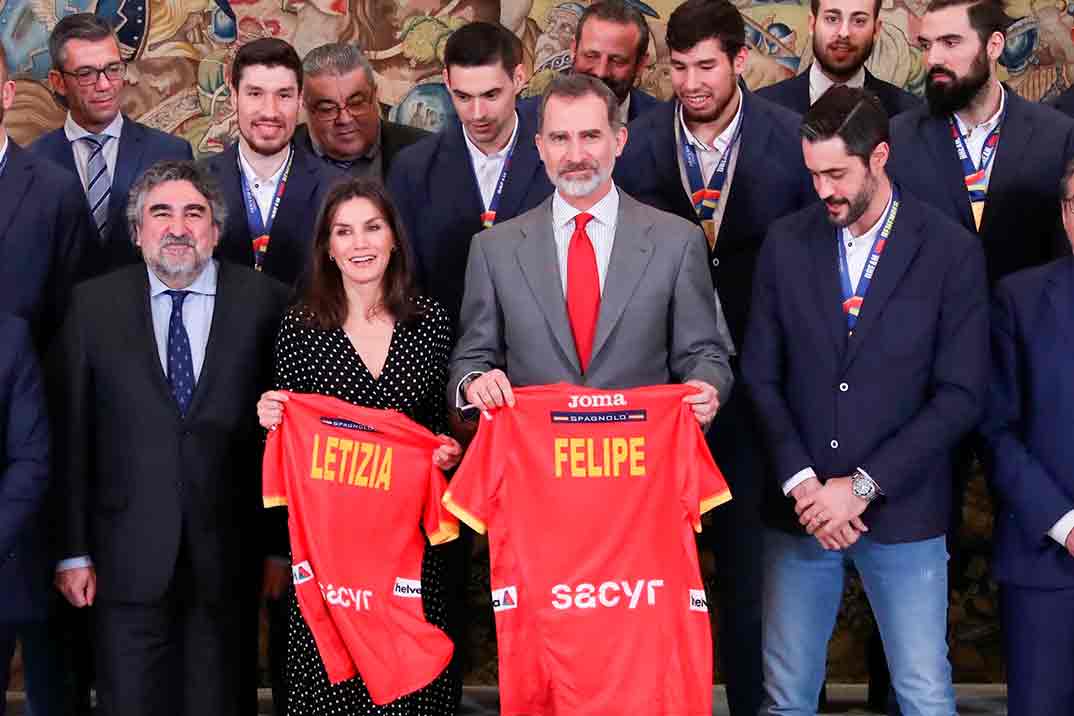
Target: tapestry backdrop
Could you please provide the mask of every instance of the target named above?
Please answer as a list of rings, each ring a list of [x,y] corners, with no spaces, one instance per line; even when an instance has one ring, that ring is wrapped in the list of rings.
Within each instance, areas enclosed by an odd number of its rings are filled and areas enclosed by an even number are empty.
[[[53,101],[44,82],[50,65],[46,37],[63,15],[88,10],[110,19],[116,27],[129,65],[124,111],[145,124],[187,137],[198,156],[220,151],[238,132],[228,86],[228,70],[238,46],[252,39],[273,35],[291,42],[302,56],[315,46],[336,38],[361,44],[375,69],[383,111],[394,120],[436,131],[452,113],[450,100],[441,82],[441,58],[446,38],[457,27],[470,20],[500,21],[523,41],[525,66],[531,78],[526,93],[539,93],[554,72],[570,65],[569,47],[577,21],[588,0],[201,0],[0,0],[0,35],[17,88],[15,107],[5,118],[9,133],[22,144],[61,124],[65,114]],[[987,575],[991,521],[988,494],[979,477],[971,486],[964,527],[958,541],[951,619],[952,655],[959,681],[1001,681],[995,590]],[[1019,19],[1011,30],[1001,69],[1009,85],[1028,99],[1041,100],[1061,92],[1074,81],[1074,0],[1016,0],[1008,10]],[[746,19],[750,54],[745,79],[753,89],[788,77],[809,66],[808,2],[793,0],[737,0]],[[920,92],[924,83],[920,54],[910,43],[926,3],[922,0],[883,0],[883,28],[868,68],[881,78]],[[852,579],[831,652],[831,673],[836,681],[864,678],[863,644],[872,624],[859,584]],[[474,651],[468,682],[495,682],[494,634],[487,595],[487,556],[479,542],[471,591],[476,605]],[[653,31],[650,64],[640,81],[645,90],[664,99],[671,95],[665,27],[676,0],[631,0],[648,18]]]

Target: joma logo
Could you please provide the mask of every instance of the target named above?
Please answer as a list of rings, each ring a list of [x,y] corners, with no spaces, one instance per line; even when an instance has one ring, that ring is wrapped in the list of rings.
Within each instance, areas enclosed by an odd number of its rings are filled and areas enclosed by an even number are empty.
[[[615,394],[575,395],[569,395],[568,407],[573,408],[601,408],[626,406],[627,402],[624,395],[620,392]]]

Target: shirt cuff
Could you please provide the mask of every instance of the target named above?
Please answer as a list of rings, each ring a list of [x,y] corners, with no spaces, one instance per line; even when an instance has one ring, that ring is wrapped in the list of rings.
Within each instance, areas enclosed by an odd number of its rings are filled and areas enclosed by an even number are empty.
[[[1047,534],[1059,543],[1064,546],[1072,530],[1074,530],[1074,509],[1064,515],[1048,532]]]
[[[464,387],[469,379],[478,376],[482,375],[485,371],[470,371],[461,378],[457,387],[456,402],[455,406],[457,410],[463,410],[474,407],[467,403],[464,393]]]
[[[55,569],[56,572],[61,572],[79,568],[93,567],[93,563],[89,555],[64,559],[58,562]]]
[[[785,496],[789,496],[790,492],[798,485],[807,480],[817,477],[815,470],[810,466],[799,471],[784,483],[782,489]]]
[[[884,493],[878,482],[874,479],[870,473],[866,471],[863,467],[859,466],[857,469],[857,471],[870,480],[872,480],[876,487],[877,493],[882,496]]]

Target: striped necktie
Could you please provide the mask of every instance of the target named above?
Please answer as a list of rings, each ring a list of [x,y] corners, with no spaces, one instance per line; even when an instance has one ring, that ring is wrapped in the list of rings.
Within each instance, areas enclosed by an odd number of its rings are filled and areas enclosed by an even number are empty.
[[[87,175],[86,193],[89,206],[99,233],[103,237],[108,221],[108,215],[109,201],[112,179],[109,173],[104,154],[104,145],[112,138],[108,135],[86,135],[82,139],[91,145],[91,153],[87,163]]]

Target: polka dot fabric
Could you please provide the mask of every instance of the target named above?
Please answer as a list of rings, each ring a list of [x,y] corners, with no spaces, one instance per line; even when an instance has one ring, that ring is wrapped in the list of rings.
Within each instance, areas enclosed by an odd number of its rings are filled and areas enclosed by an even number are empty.
[[[291,308],[285,316],[277,344],[275,383],[278,389],[332,396],[365,407],[398,410],[437,434],[446,430],[445,383],[452,337],[450,321],[445,311],[434,300],[415,298],[423,316],[410,323],[396,325],[385,364],[378,379],[373,378],[342,328],[326,331],[307,326],[309,315],[300,307]],[[428,686],[388,705],[375,706],[359,676],[337,685],[330,684],[311,632],[302,616],[292,588],[289,598],[289,625],[287,663],[288,716],[453,716],[461,695],[461,680],[451,666]],[[427,621],[447,631],[447,619],[443,584],[444,560],[437,547],[426,546],[422,567],[423,606]]]
[[[190,291],[170,290],[165,292],[172,298],[172,309],[170,317],[167,344],[167,377],[181,414],[185,416],[190,404],[195,383],[191,348],[187,331],[183,322],[183,304]]]

